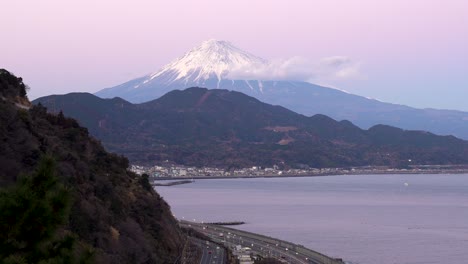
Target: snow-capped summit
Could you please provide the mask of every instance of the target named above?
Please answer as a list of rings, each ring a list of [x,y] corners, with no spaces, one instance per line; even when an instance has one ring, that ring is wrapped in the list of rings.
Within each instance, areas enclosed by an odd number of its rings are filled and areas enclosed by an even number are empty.
[[[104,98],[121,97],[132,102],[142,102],[155,99],[168,92],[175,89],[181,89],[198,86],[198,87],[226,89],[240,91],[248,94],[255,93],[263,93],[263,81],[232,79],[230,73],[249,73],[250,69],[264,68],[269,62],[266,60],[251,54],[236,47],[230,42],[210,39],[193,48],[183,55],[156,72],[150,74],[111,88],[107,88],[97,92],[96,95]]]
[[[184,55],[164,67],[160,70],[149,75],[143,83],[147,83],[156,78],[164,79],[164,83],[169,84],[179,80],[185,83],[191,83],[202,84],[207,80],[213,78],[217,79],[218,83],[225,78],[230,71],[247,66],[260,65],[267,63],[264,59],[255,56],[236,47],[229,42],[212,39],[203,42],[200,46],[192,49]],[[135,88],[140,87],[137,84]]]
[[[95,95],[106,98],[120,97],[134,103],[149,101],[158,98],[168,92],[177,89],[183,89],[191,87],[203,87],[211,89],[225,89],[238,91],[268,102],[278,103],[275,101],[268,101],[270,97],[283,99],[288,98],[287,94],[294,93],[295,89],[308,89],[312,84],[304,82],[277,80],[259,79],[253,76],[252,72],[259,69],[268,69],[269,63],[268,61],[236,47],[229,42],[220,40],[210,39],[193,48],[182,56],[153,73],[127,82],[117,86],[98,91]]]

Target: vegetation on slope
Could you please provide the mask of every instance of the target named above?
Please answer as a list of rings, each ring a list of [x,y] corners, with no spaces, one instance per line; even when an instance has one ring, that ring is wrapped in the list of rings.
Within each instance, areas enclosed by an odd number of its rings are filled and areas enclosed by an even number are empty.
[[[209,90],[202,88],[190,88],[183,91],[173,91],[156,100],[141,104],[131,104],[119,98],[109,99],[102,99],[90,94],[80,93],[39,98],[35,102],[44,104],[52,111],[63,111],[66,115],[76,118],[85,126],[89,128],[91,133],[101,140],[108,150],[125,155],[134,163],[152,165],[167,161],[193,166],[242,167],[275,165],[286,167],[336,167],[378,165],[385,165],[397,167],[412,164],[468,164],[468,143],[452,136],[440,136],[420,131],[408,131],[388,126],[378,125],[364,131],[348,121],[338,122],[324,115],[304,116],[279,106],[268,105],[241,93],[222,90]]]
[[[76,238],[77,251],[91,249],[94,253],[93,260],[97,263],[174,263],[180,255],[184,242],[184,238],[181,233],[167,203],[153,189],[148,189],[139,176],[127,171],[128,161],[125,157],[106,152],[99,142],[89,136],[87,129],[80,126],[75,120],[64,117],[62,113],[56,115],[48,114],[43,106],[34,106],[29,109],[24,109],[28,101],[22,91],[22,80],[1,69],[0,79],[0,186],[9,190],[21,190],[33,181],[36,174],[32,173],[44,155],[52,156],[57,162],[56,174],[60,183],[70,191],[71,205],[67,222],[54,221],[59,226],[58,237],[65,238],[68,234]],[[37,226],[31,226],[31,231],[25,239],[30,239],[39,231]],[[24,214],[12,214],[10,221],[20,221]],[[8,191],[2,191],[2,197],[10,201],[13,194]],[[2,222],[8,215],[2,210]],[[61,187],[57,187],[56,191],[60,193]],[[31,175],[23,178],[19,175]],[[42,210],[47,216],[47,211]]]
[[[44,158],[40,164],[38,170],[31,175],[21,177],[16,184],[8,188],[0,188],[0,260],[4,263],[91,263],[93,254],[92,250],[77,250],[76,237],[69,232],[61,232],[60,228],[66,224],[69,218],[71,203],[71,191],[60,183],[54,173],[54,161],[50,158]]]

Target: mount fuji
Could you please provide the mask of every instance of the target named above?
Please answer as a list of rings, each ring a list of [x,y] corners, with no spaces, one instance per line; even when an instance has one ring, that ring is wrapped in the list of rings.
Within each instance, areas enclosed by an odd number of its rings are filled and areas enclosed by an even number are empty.
[[[194,48],[181,57],[167,65],[158,71],[148,75],[111,88],[104,89],[94,94],[104,98],[120,97],[134,103],[138,103],[147,101],[158,98],[171,90],[193,87],[203,87],[211,89],[225,89],[239,91],[254,96],[259,97],[278,90],[281,84],[277,82],[256,80],[241,80],[232,78],[231,73],[245,68],[264,67],[268,64],[268,61],[244,51],[234,46],[228,42],[211,39]],[[291,86],[289,81],[286,86]]]
[[[241,92],[267,103],[282,106],[304,115],[325,114],[337,120],[348,120],[365,129],[377,124],[384,124],[412,130],[423,130],[444,135],[454,135],[468,140],[468,113],[448,110],[418,109],[402,105],[387,103],[302,81],[288,80],[273,80],[266,78],[252,79],[248,77],[241,78],[240,76],[254,76],[250,71],[257,69],[268,69],[269,61],[251,54],[236,47],[231,43],[212,39],[204,42],[199,46],[192,49],[182,56],[154,73],[132,80],[117,86],[98,91],[95,95],[104,98],[120,97],[133,103],[140,103],[156,99],[173,90],[195,87],[202,87],[210,89],[225,89]]]

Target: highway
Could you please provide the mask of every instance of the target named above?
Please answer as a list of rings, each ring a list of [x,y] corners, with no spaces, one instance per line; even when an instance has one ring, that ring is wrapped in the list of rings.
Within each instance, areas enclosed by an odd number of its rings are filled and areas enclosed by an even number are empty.
[[[284,241],[248,232],[216,225],[211,225],[185,221],[181,221],[180,224],[184,226],[193,228],[198,231],[208,236],[214,241],[221,243],[228,247],[232,248],[238,245],[251,248],[251,251],[256,255],[260,255],[263,257],[271,257],[282,260],[287,263],[296,264],[344,264],[340,259],[334,259],[299,245]]]
[[[200,261],[200,264],[225,264],[226,262],[226,258],[225,249],[211,242],[191,237],[190,240],[192,243],[201,249],[202,253]]]

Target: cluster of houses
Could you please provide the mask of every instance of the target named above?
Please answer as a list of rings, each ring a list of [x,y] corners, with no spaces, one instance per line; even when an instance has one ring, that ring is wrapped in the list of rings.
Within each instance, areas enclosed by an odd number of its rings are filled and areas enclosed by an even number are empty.
[[[351,174],[370,174],[393,173],[466,173],[468,170],[468,166],[456,166],[426,165],[412,166],[405,168],[392,168],[385,166],[369,166],[345,168],[312,168],[290,169],[281,170],[278,166],[268,167],[255,166],[248,168],[226,170],[221,168],[209,167],[191,167],[180,165],[172,165],[141,166],[139,165],[132,165],[130,170],[140,175],[146,173],[153,179],[181,178],[220,177],[254,177],[277,176],[303,176],[326,175]]]
[[[247,168],[227,170],[219,168],[209,167],[189,167],[180,165],[160,166],[159,165],[150,167],[136,165],[132,165],[130,170],[138,174],[146,173],[152,178],[186,178],[209,177],[231,177],[254,176],[271,176],[294,175],[308,175],[320,173],[330,172],[332,169],[297,169],[281,170],[276,166],[270,167],[272,168],[266,167],[255,166]]]

